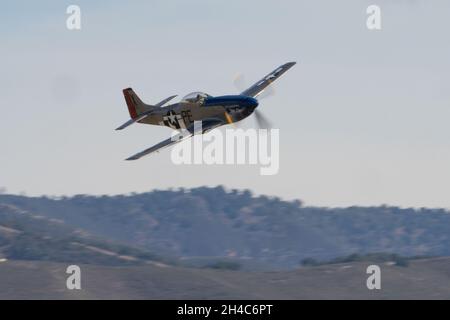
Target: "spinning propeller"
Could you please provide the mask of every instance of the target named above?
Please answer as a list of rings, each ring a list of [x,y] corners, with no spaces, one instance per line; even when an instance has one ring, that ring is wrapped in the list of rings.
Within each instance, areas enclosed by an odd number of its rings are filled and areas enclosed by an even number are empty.
[[[258,128],[263,129],[269,129],[272,127],[270,121],[268,121],[266,117],[257,108],[254,111],[255,118]],[[244,74],[237,74],[233,81],[234,86],[242,93],[248,86],[246,82]],[[265,99],[274,95],[275,95],[275,90],[273,84],[272,84],[267,87],[259,94],[255,98],[259,100]],[[232,116],[227,113],[227,120]]]

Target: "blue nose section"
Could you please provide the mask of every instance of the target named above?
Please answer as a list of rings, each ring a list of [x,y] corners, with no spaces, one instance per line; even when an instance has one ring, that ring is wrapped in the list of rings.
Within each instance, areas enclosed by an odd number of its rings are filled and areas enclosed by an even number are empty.
[[[250,97],[246,97],[245,103],[246,107],[249,107],[254,109],[254,108],[258,107],[259,103],[257,99]]]

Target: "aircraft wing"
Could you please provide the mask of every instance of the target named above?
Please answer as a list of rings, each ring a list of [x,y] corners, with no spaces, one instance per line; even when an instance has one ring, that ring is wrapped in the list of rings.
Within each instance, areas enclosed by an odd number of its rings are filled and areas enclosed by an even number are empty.
[[[171,146],[177,143],[192,137],[195,133],[200,133],[193,125],[187,129],[186,129],[170,138],[163,141],[130,157],[125,160],[136,160],[155,152],[159,152],[160,150]],[[209,131],[223,124],[223,121],[216,119],[207,119],[202,121],[202,133]]]
[[[296,62],[289,62],[279,67],[267,75],[262,79],[249,88],[242,92],[241,95],[249,96],[252,97],[256,97],[268,86],[277,79],[283,74],[296,64]]]
[[[126,159],[127,160],[136,160],[141,158],[152,153],[160,151],[162,149],[173,145],[184,140],[193,136],[193,132],[188,132],[183,134],[181,133],[178,134],[155,145],[136,154]]]

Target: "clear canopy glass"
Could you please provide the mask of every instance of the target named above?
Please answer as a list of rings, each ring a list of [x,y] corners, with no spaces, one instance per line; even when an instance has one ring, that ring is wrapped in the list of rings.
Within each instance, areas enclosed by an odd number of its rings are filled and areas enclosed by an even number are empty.
[[[183,103],[184,102],[188,102],[192,103],[201,102],[208,97],[210,97],[209,95],[203,92],[192,92],[182,98]]]

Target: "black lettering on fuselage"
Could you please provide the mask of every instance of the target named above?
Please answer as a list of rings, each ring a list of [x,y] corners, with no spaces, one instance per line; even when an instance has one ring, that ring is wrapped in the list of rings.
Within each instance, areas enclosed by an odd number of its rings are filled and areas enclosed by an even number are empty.
[[[192,115],[191,110],[185,110],[181,111],[181,116],[183,120],[186,125],[190,124],[194,122],[192,118]]]

